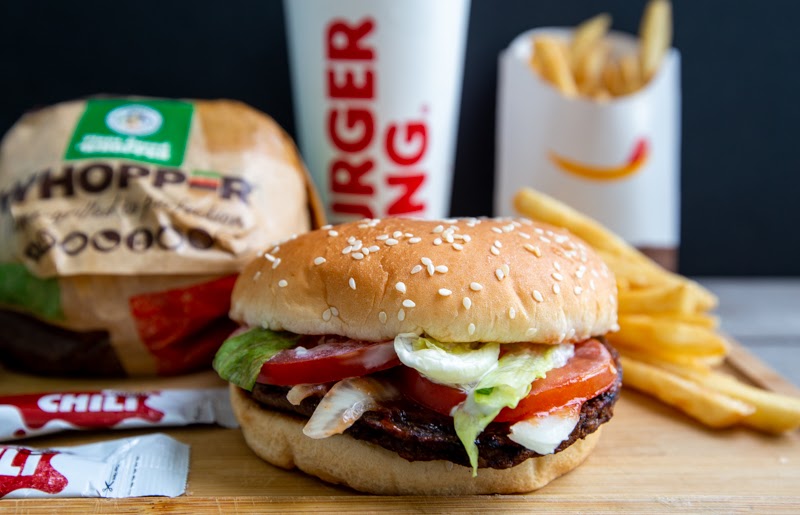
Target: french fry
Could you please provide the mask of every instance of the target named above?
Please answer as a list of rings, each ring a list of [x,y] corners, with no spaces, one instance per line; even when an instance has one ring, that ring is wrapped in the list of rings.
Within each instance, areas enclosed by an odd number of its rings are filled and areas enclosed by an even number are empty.
[[[686,369],[702,373],[707,373],[711,371],[711,367],[719,364],[704,357],[690,356],[682,354],[673,354],[655,349],[651,349],[644,351],[633,349],[624,349],[622,352],[625,357],[644,363],[662,368],[673,366],[677,369]]]
[[[717,329],[719,326],[719,318],[716,316],[705,312],[685,313],[676,313],[666,312],[658,314],[661,318],[698,326],[713,330]]]
[[[598,91],[605,91],[608,95],[608,91],[602,86],[602,75],[603,69],[608,58],[609,50],[607,46],[602,44],[598,44],[588,49],[580,58],[573,55],[573,69],[576,83],[581,94],[595,98]]]
[[[640,89],[643,83],[641,75],[639,60],[638,60],[636,55],[629,54],[622,57],[619,62],[619,72],[623,90],[625,94],[630,94]]]
[[[641,74],[645,81],[649,81],[658,69],[663,57],[671,46],[672,36],[672,14],[671,3],[667,0],[651,0],[646,7],[640,25],[639,35],[640,39],[640,58]]]
[[[618,63],[612,59],[606,60],[606,63],[601,74],[603,84],[605,88],[615,96],[622,96],[625,92],[624,85]]]
[[[707,426],[717,428],[728,427],[738,423],[755,412],[755,408],[751,405],[713,390],[657,367],[622,356],[621,362],[624,373],[624,385],[655,397],[664,403],[679,409]]]
[[[576,27],[570,45],[570,57],[573,64],[573,70],[577,78],[578,72],[577,67],[592,50],[596,49],[607,33],[612,21],[611,16],[606,13],[601,13],[583,22]]]
[[[710,358],[726,356],[728,349],[728,345],[725,339],[712,330],[698,326],[644,314],[619,315],[619,332],[608,334],[608,339],[617,347],[634,349],[644,352],[652,349],[677,354],[692,356],[702,356]]]
[[[682,376],[703,386],[750,404],[756,408],[754,412],[743,419],[742,423],[757,430],[775,434],[796,430],[800,427],[800,398],[793,397],[761,389],[742,382],[734,377],[710,370],[693,369],[684,367],[674,363],[663,363],[661,366],[671,372]]]
[[[539,54],[538,60],[540,68],[540,73],[543,78],[552,84],[564,95],[570,97],[577,96],[578,92],[574,79],[571,73],[567,52],[564,46],[553,38],[547,37],[538,37],[534,39],[534,55]]]
[[[623,313],[658,313],[691,314],[698,312],[698,300],[691,289],[684,283],[673,283],[675,284],[657,285],[640,289],[622,290],[618,291],[618,312]]]

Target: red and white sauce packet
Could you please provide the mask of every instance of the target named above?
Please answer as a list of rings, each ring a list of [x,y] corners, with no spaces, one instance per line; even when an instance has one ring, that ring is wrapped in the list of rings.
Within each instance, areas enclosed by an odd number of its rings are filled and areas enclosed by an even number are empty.
[[[189,461],[189,446],[163,434],[149,435],[65,448],[37,449],[8,445],[0,445],[0,499],[44,497],[98,497],[117,498],[147,496],[163,496],[174,497],[184,494],[187,480]]]
[[[0,441],[12,440],[69,430],[128,429],[135,428],[181,426],[192,424],[209,424],[213,423],[232,428],[238,425],[231,408],[227,388],[212,388],[208,389],[179,389],[142,392],[128,392],[112,390],[72,392],[54,392],[5,396],[0,396]]]

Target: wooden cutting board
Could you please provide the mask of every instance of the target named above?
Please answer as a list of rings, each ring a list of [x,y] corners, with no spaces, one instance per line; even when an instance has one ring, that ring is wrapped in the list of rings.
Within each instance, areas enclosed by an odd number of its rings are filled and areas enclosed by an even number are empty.
[[[800,432],[772,438],[746,429],[708,430],[673,410],[635,392],[624,390],[612,421],[607,424],[597,449],[582,466],[534,493],[523,495],[452,497],[377,497],[324,483],[295,471],[285,471],[268,465],[252,455],[237,430],[205,426],[169,429],[164,432],[192,446],[187,493],[180,498],[0,500],[1,513],[50,513],[71,514],[97,512],[122,514],[143,512],[174,513],[285,513],[290,512],[339,513],[380,511],[470,513],[546,511],[550,513],[800,513]],[[211,372],[166,379],[83,380],[43,379],[0,370],[0,393],[109,388],[175,388],[221,386],[222,382]],[[738,372],[746,372],[752,381],[786,393],[798,391],[736,344],[729,365]],[[75,445],[144,433],[138,430],[95,433],[71,433],[22,441],[27,445],[40,447]]]

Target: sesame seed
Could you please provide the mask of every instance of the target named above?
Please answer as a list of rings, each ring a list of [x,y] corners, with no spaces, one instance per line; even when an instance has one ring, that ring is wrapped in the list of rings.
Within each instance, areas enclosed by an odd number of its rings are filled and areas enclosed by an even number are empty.
[[[332,228],[332,225],[328,224],[323,226],[319,229],[324,230],[328,230]]]
[[[371,253],[378,252],[380,249],[380,247],[376,245],[371,245],[373,246],[368,247],[368,249]]]
[[[345,255],[348,254],[353,250],[353,246],[351,245],[349,245],[343,249],[341,253]]]
[[[356,260],[360,260],[364,258],[364,254],[360,252],[356,252],[352,253],[352,258]]]
[[[468,243],[471,242],[471,237],[468,235],[464,235],[463,238],[464,241]]]
[[[514,307],[510,307],[509,310],[508,314],[510,319],[515,319],[516,317],[516,311]]]
[[[339,316],[339,312],[337,308],[332,306],[330,308],[331,312],[334,317],[338,317]]]
[[[318,257],[314,259],[314,264],[316,265],[320,265],[326,262],[326,259],[323,257]]]
[[[496,256],[500,254],[500,252],[498,248],[494,246],[493,245],[490,249],[490,251],[493,255],[497,255]]]
[[[442,225],[438,225],[433,229],[432,233],[437,234],[443,232],[444,228]]]
[[[395,289],[401,293],[405,294],[407,290],[406,287],[406,285],[402,282],[397,282],[395,286]]]
[[[288,284],[288,282],[287,281],[282,279],[278,282],[278,286],[282,288],[286,287]]]
[[[463,245],[458,243],[453,243],[452,247],[454,248],[452,249],[459,251],[463,250]]]
[[[561,264],[556,261],[553,262],[553,266],[557,271],[561,271]]]
[[[557,244],[562,244],[569,240],[569,239],[567,236],[563,235],[555,235],[554,238]]]
[[[269,329],[269,325],[267,321],[262,321],[261,324],[260,324],[263,329]]]
[[[592,290],[596,290],[596,286],[594,280],[592,279],[590,279],[590,287]]]
[[[539,248],[528,243],[526,243],[523,247],[527,250],[532,253],[537,257],[541,257],[541,251]]]
[[[328,233],[329,236],[334,237],[338,236],[340,234],[335,230],[329,230]]]
[[[389,235],[388,234],[384,234],[376,237],[376,240],[382,241],[388,239],[389,237]]]
[[[554,283],[552,289],[555,294],[559,294],[560,292],[560,286],[556,283],[555,285]]]
[[[253,281],[256,281],[261,275],[261,271],[256,271],[253,277]]]
[[[508,264],[503,264],[501,267],[501,269],[506,277],[508,277],[510,274],[510,270]]]
[[[408,243],[413,244],[418,243],[422,241],[420,237],[411,237],[413,238],[409,238]]]
[[[425,257],[419,260],[422,261],[422,264],[427,266],[428,265],[433,264],[433,261],[431,261],[431,258]]]
[[[347,238],[347,242],[352,245],[357,241],[355,237],[353,236],[351,236]]]
[[[280,264],[281,262],[281,258],[276,258],[273,263],[272,265],[272,269],[276,269]]]
[[[428,266],[427,264],[427,271],[430,276],[433,276],[435,272],[435,268],[433,264],[429,264]]]
[[[447,266],[443,265],[439,265],[435,267],[435,271],[439,273],[447,273],[449,269],[448,268]]]
[[[537,331],[537,329],[535,328],[528,328],[526,331],[526,335],[527,337],[531,337],[535,335]]]
[[[360,250],[365,256],[369,255],[370,251],[369,248],[364,248]]]
[[[275,246],[270,252],[270,254],[274,254],[278,252],[280,250],[280,246]]]
[[[580,265],[580,267],[576,270],[575,275],[578,279],[582,279],[585,273],[586,269],[585,265]]]
[[[412,238],[415,236],[411,233],[404,233],[404,236],[407,238]]]
[[[523,238],[526,239],[530,239],[531,237],[528,233],[522,232],[518,232],[517,234]]]
[[[473,335],[475,332],[476,328],[474,323],[470,323],[468,326],[468,331],[469,335]]]
[[[402,303],[403,306],[407,308],[414,308],[416,305],[413,301],[409,299],[405,299]]]
[[[276,258],[272,255],[267,253],[267,254],[264,255],[264,258],[271,262],[274,262]]]
[[[433,242],[434,245],[441,245],[443,242],[444,241],[440,238],[436,238]]]
[[[413,267],[410,273],[412,274],[412,275],[420,272],[424,268],[420,265],[417,265]]]
[[[351,289],[356,290],[356,284],[355,279],[351,277],[348,282],[349,285]]]
[[[404,309],[400,308],[398,312],[397,317],[399,321],[404,321],[405,317],[405,313]]]
[[[543,302],[544,299],[542,294],[538,290],[534,290],[532,296],[533,294],[533,298],[538,302]]]
[[[393,246],[398,244],[399,242],[398,240],[393,238],[390,238],[386,240],[385,243],[387,246]]]
[[[444,296],[450,296],[452,293],[452,291],[448,289],[444,288],[440,288],[438,291],[439,295]]]
[[[581,287],[579,286],[575,286],[574,288],[574,292],[576,295],[580,295],[582,292],[583,291]]]
[[[551,243],[551,240],[549,238],[542,236],[539,237],[540,241],[547,243]]]
[[[475,282],[471,282],[470,287],[471,290],[474,291],[478,291],[482,290],[483,286],[479,283]]]
[[[563,275],[557,272],[555,272],[551,274],[554,279],[558,281],[562,281],[564,279]]]
[[[402,231],[395,231],[392,235],[393,238],[398,238],[402,237],[403,234]]]
[[[387,316],[385,312],[384,311],[380,311],[378,315],[378,316],[380,322],[385,324],[387,320]]]
[[[472,305],[472,302],[470,298],[468,297],[464,297],[462,300],[462,304],[465,308],[466,309],[470,309]]]
[[[534,232],[540,235],[545,233],[544,232],[541,228],[536,227],[538,228],[534,228]]]
[[[331,310],[330,308],[329,308],[322,312],[322,319],[327,322],[328,321],[330,320],[332,315]]]
[[[502,281],[505,277],[505,275],[501,269],[499,268],[495,270],[495,274],[498,280]]]
[[[502,244],[499,240],[495,240],[494,245],[495,246],[498,248],[502,248]]]
[[[502,234],[503,231],[500,228],[496,227],[492,227],[491,230],[496,233],[501,234]]]

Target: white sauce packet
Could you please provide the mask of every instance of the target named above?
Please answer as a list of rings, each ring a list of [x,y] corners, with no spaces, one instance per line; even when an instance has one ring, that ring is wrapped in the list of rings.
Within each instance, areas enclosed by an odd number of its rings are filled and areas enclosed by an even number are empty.
[[[118,498],[148,496],[162,496],[175,497],[184,494],[187,481],[189,461],[189,446],[163,434],[148,435],[72,447],[45,449],[38,449],[7,445],[0,445],[0,499],[23,498],[88,497]]]

